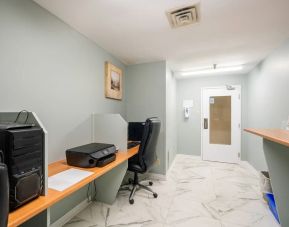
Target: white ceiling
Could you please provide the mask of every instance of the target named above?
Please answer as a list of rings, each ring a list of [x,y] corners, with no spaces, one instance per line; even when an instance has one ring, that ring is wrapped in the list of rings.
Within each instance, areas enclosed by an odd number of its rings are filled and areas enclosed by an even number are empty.
[[[196,68],[214,64],[247,64],[249,68],[264,58],[275,48],[289,37],[289,0],[159,0],[33,0],[43,7],[117,57],[126,64],[131,64],[167,60],[174,71],[185,70],[189,68]],[[165,12],[173,8],[192,4],[200,2],[201,14],[201,20],[199,24],[191,25],[175,29],[170,28]]]

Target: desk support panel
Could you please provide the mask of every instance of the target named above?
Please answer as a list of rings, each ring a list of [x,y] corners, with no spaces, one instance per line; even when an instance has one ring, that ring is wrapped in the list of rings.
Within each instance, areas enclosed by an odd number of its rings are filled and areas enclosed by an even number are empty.
[[[115,200],[119,189],[126,173],[128,165],[128,161],[126,161],[121,164],[104,175],[99,178],[95,180],[96,184],[96,200],[102,202],[109,204],[112,204]]]
[[[263,142],[264,151],[269,171],[273,191],[276,202],[280,220],[282,227],[288,227],[289,225],[289,166],[289,147],[264,139]]]
[[[41,213],[36,216],[32,218],[26,222],[22,224],[21,223],[21,227],[37,227],[35,226],[39,227],[37,226],[45,227],[49,227],[49,209],[42,211]]]

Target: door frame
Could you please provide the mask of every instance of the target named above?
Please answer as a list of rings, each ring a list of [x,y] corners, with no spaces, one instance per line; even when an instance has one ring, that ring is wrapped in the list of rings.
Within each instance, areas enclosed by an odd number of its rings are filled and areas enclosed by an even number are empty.
[[[203,129],[204,131],[203,124],[203,94],[204,90],[209,89],[227,89],[227,86],[225,85],[221,85],[223,86],[215,86],[201,87],[201,114],[200,118],[201,136],[201,157],[203,161]],[[242,162],[241,161],[242,153],[242,130],[241,132],[242,126],[242,86],[239,84],[235,85],[229,85],[233,87],[238,87],[240,91],[239,97],[240,103],[240,121],[239,126],[240,132],[239,136],[240,142],[239,152],[238,159],[238,163]]]

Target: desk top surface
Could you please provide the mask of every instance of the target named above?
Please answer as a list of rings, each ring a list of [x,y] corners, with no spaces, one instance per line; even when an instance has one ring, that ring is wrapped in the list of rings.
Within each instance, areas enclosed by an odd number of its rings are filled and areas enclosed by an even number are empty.
[[[59,201],[70,195],[92,181],[108,172],[115,167],[127,160],[138,152],[139,146],[136,146],[124,152],[121,151],[116,154],[116,160],[101,168],[97,167],[93,168],[86,168],[83,170],[95,172],[93,174],[74,185],[63,191],[57,191],[52,189],[48,189],[48,194],[45,196],[41,196],[25,205],[12,212],[9,214],[8,227],[15,227],[21,224],[40,213],[46,209],[50,207]],[[73,168],[82,169],[82,168],[73,167],[67,165],[65,160],[61,160],[51,164],[48,167],[48,175],[52,176],[63,171]]]
[[[289,147],[289,131],[280,129],[256,129],[248,128],[243,130],[253,134],[257,135],[273,142],[281,144]]]

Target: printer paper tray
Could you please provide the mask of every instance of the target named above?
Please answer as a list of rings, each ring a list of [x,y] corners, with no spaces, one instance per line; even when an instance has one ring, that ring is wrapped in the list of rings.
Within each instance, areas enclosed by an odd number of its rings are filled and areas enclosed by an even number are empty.
[[[113,162],[116,158],[116,154],[111,154],[107,156],[98,160],[96,166],[97,167],[102,167],[110,163],[111,162]]]

